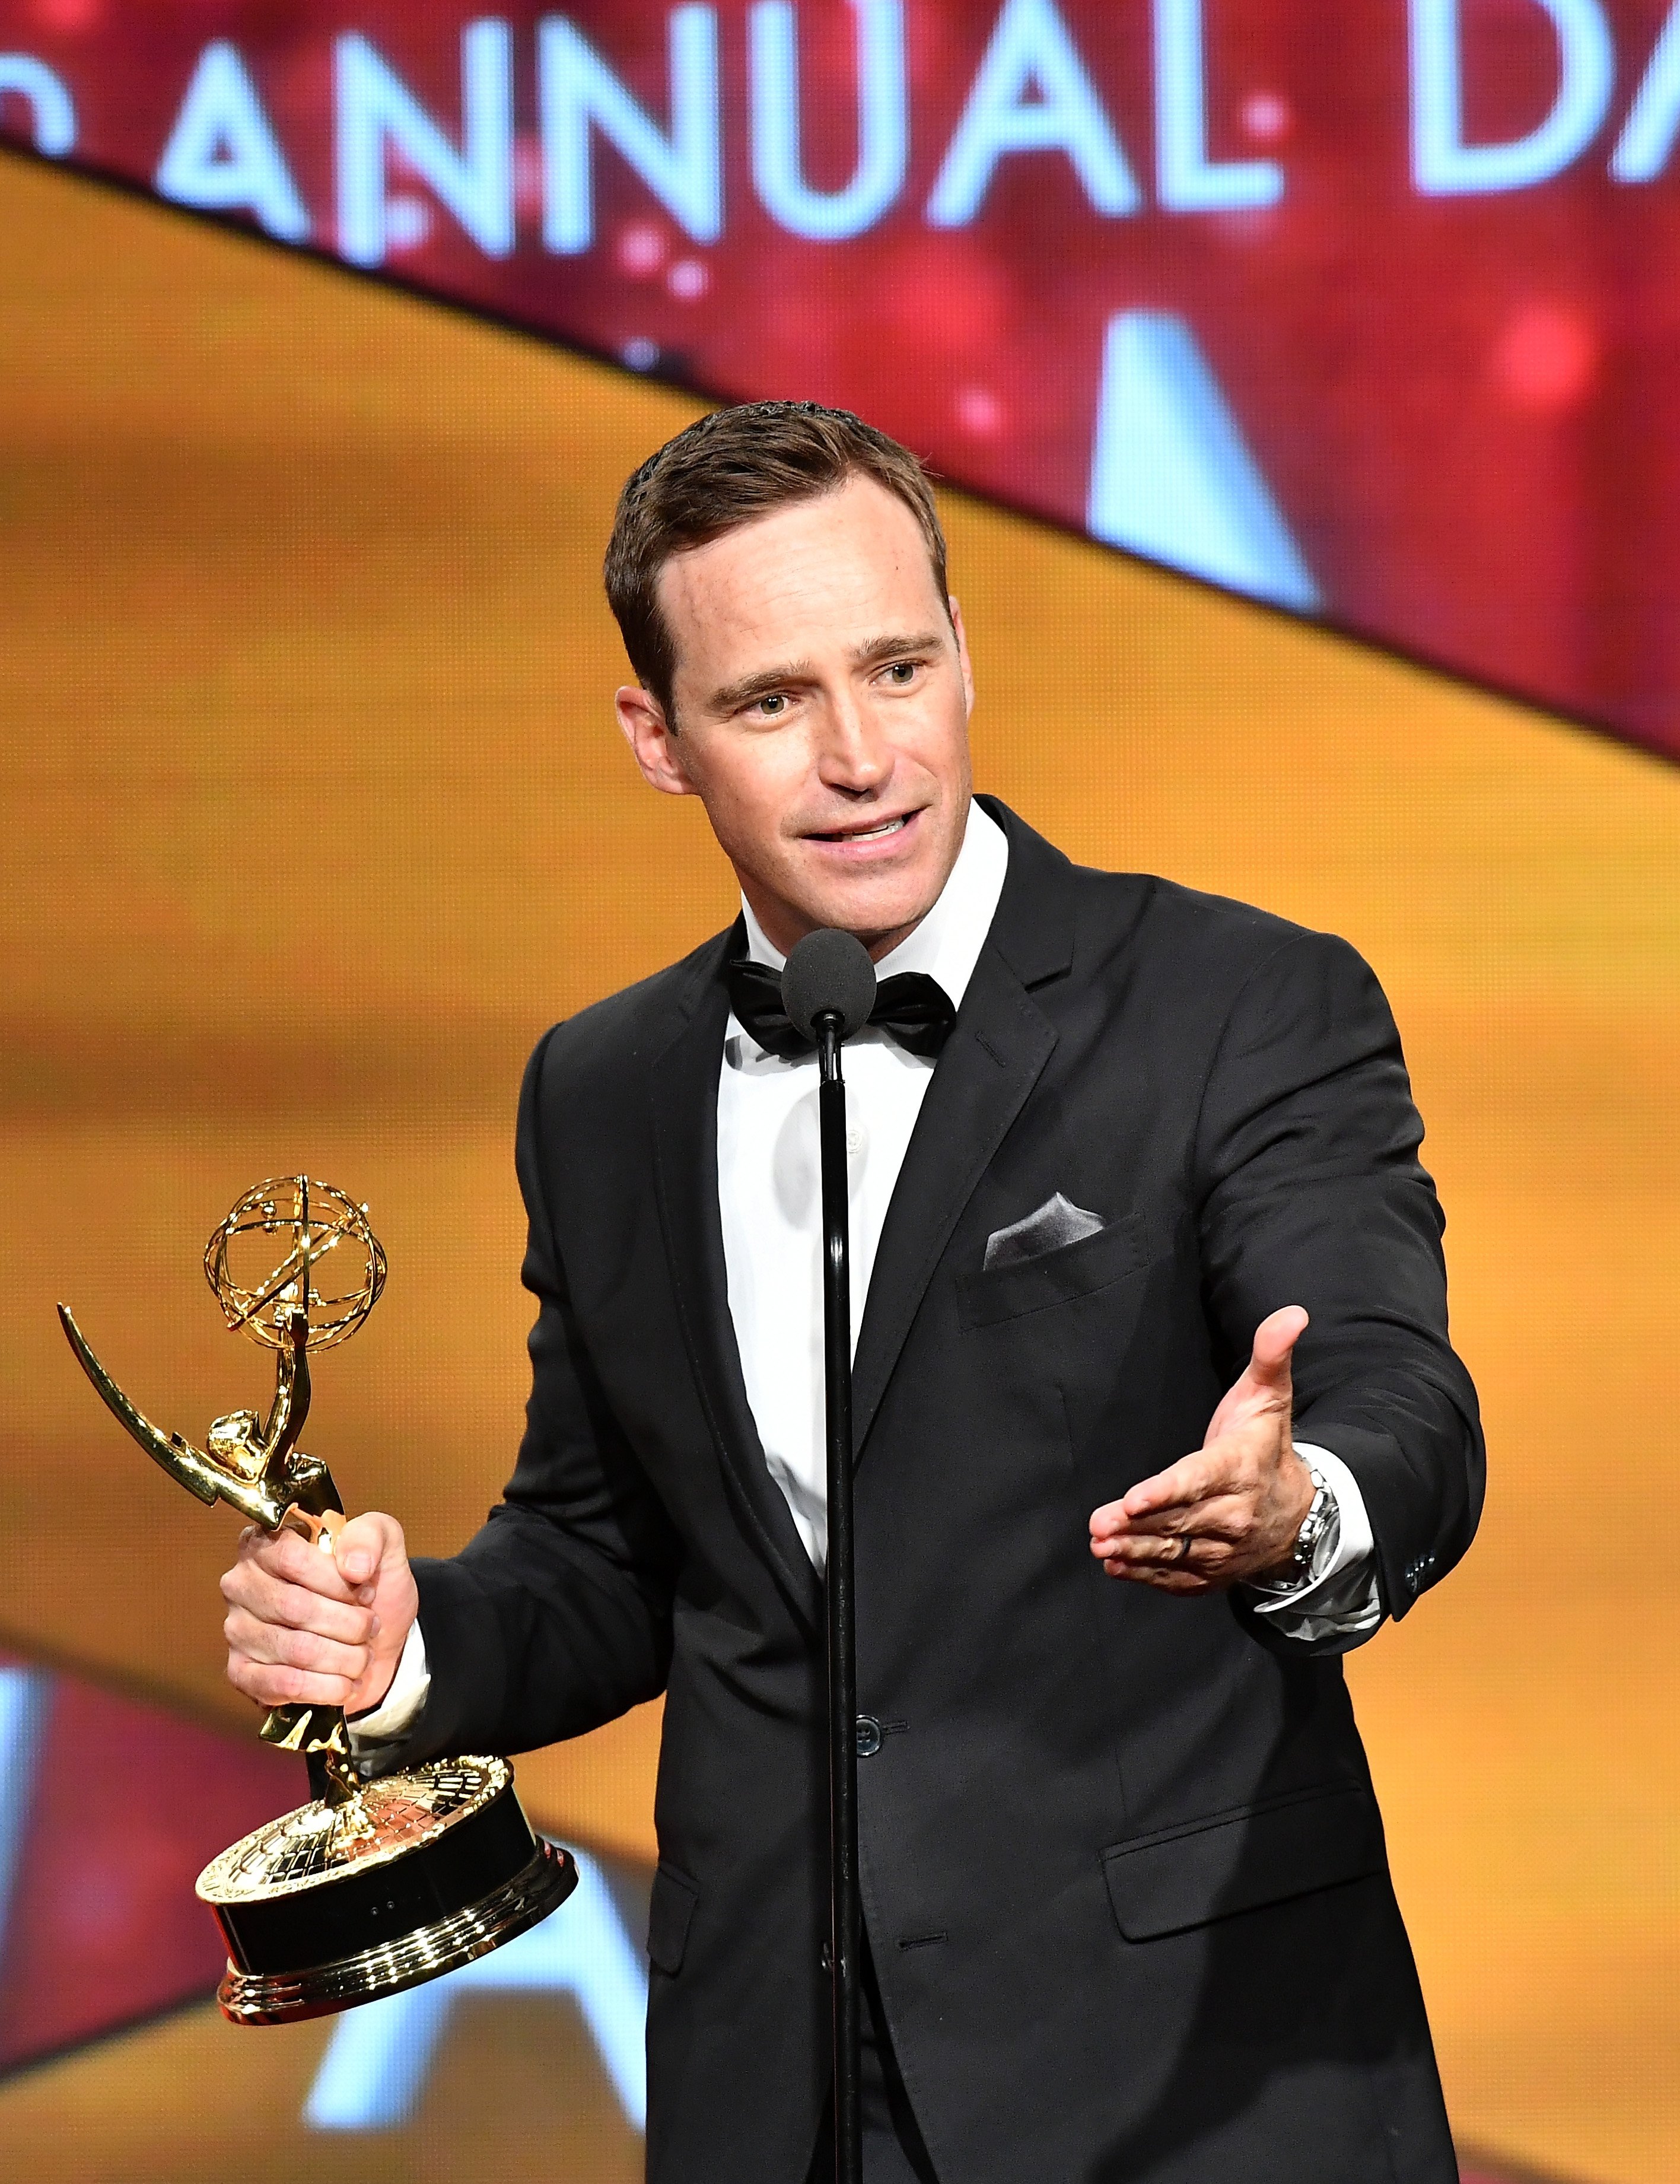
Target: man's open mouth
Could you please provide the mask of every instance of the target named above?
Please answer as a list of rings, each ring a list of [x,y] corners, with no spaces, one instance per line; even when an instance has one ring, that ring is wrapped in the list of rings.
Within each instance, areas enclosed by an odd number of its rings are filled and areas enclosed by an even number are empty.
[[[849,844],[881,840],[903,831],[915,814],[905,813],[868,825],[828,833],[814,833],[807,838],[833,844]]]

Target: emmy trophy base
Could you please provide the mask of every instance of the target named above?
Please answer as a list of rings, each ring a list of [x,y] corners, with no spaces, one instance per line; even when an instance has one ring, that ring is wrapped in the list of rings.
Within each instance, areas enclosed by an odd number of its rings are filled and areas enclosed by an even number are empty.
[[[444,1759],[364,1785],[347,1802],[308,1804],[250,1834],[214,1860],[199,1878],[197,1892],[214,1910],[231,1958],[218,1997],[225,2016],[239,2025],[275,2025],[321,2016],[419,1984],[472,1961],[542,1920],[563,1903],[577,1883],[576,1867],[568,1853],[535,1837],[513,1791],[511,1769],[499,1758]]]

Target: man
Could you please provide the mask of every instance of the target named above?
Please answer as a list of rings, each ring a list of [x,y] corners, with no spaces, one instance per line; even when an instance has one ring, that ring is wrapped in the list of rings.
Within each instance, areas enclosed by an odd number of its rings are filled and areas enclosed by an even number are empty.
[[[1079,871],[1001,805],[970,798],[971,663],[931,496],[913,457],[843,412],[766,404],[705,418],[654,456],[625,488],[607,560],[608,587],[639,682],[617,694],[618,719],[650,784],[701,799],[743,894],[737,926],[679,964],[548,1033],[526,1072],[517,1138],[537,1318],[528,1429],[506,1498],[459,1557],[409,1566],[395,1520],[371,1514],[345,1527],[331,1567],[287,1538],[248,1538],[225,1584],[231,1680],[260,1703],[312,1697],[352,1708],[369,1771],[456,1750],[517,1751],[580,1733],[665,1691],[650,1937],[648,2174],[663,2184],[795,2184],[823,2173],[828,2042],[821,1572],[825,1548],[814,1065],[751,977],[821,926],[853,931],[882,971],[934,978],[954,1011],[946,1036],[874,1026],[851,1044],[861,1879],[871,1972],[865,2109],[869,2178],[1013,2184],[1031,2175],[1098,2184],[1448,2184],[1456,2175],[1426,2021],[1338,1656],[1443,1576],[1469,1545],[1480,1507],[1483,1459],[1473,1389],[1448,1343],[1438,1213],[1394,1024],[1371,974],[1344,944],[1158,880]]]

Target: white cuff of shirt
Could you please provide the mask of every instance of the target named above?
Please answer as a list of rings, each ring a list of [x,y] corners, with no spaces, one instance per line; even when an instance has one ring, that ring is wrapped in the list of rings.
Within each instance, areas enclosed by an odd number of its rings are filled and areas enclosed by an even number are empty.
[[[1382,1619],[1377,1582],[1373,1533],[1361,1491],[1349,1466],[1332,1452],[1317,1445],[1296,1443],[1296,1453],[1322,1476],[1333,1504],[1332,1518],[1318,1543],[1311,1571],[1283,1585],[1250,1586],[1249,1590],[1255,1613],[1265,1617],[1276,1635],[1305,1644],[1338,1642],[1345,1649],[1372,1635]]]
[[[353,1752],[359,1754],[369,1747],[398,1741],[412,1726],[427,1698],[431,1681],[424,1638],[418,1618],[411,1626],[391,1685],[380,1706],[348,1723]]]

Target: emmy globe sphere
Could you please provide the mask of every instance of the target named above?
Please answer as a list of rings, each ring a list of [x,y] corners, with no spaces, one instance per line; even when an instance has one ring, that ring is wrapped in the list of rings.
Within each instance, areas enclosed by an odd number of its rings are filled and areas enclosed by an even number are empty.
[[[282,1347],[281,1312],[301,1305],[308,1310],[309,1351],[331,1349],[357,1332],[382,1293],[387,1274],[386,1256],[370,1224],[368,1209],[325,1182],[298,1175],[265,1179],[243,1194],[210,1236],[204,1254],[204,1271],[231,1330],[242,1330],[269,1348]]]

